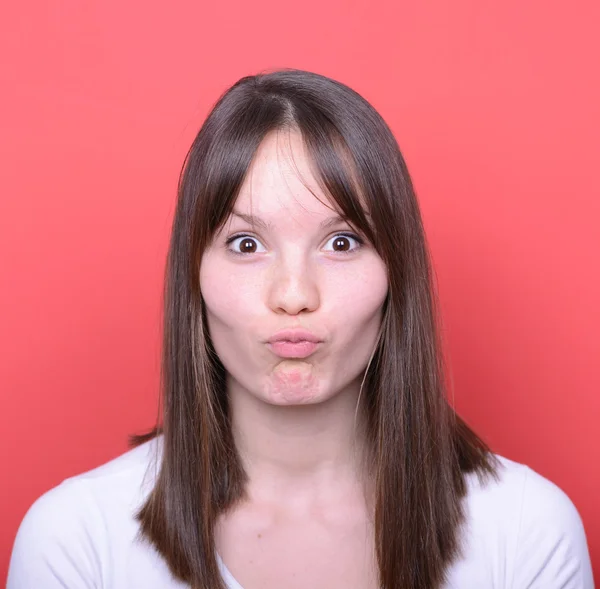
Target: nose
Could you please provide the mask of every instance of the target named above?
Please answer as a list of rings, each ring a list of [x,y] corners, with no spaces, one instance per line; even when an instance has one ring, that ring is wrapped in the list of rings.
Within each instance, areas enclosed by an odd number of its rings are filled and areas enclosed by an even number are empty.
[[[268,294],[268,304],[275,313],[285,313],[291,315],[296,315],[302,312],[308,312],[316,310],[320,303],[320,292],[315,274],[308,263],[298,256],[293,259],[288,258],[274,263],[269,277]]]

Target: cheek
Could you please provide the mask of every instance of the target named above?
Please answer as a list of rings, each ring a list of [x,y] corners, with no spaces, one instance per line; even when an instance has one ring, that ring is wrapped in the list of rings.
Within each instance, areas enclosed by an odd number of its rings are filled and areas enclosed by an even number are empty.
[[[252,312],[252,309],[256,310],[256,302],[258,295],[258,285],[248,277],[232,271],[223,271],[223,263],[209,258],[202,264],[200,272],[200,288],[208,313],[221,322],[233,327],[247,321]]]
[[[332,313],[343,318],[348,326],[354,326],[370,321],[377,316],[385,300],[388,290],[387,271],[381,260],[375,256],[366,263],[358,267],[349,274],[343,274],[333,277],[328,287],[330,298],[328,302]]]
[[[233,373],[240,372],[247,373],[250,368],[248,350],[252,343],[252,330],[249,326],[253,323],[253,316],[256,312],[257,306],[256,302],[258,294],[254,290],[250,281],[241,279],[240,273],[228,272],[223,261],[209,258],[202,264],[200,272],[200,287],[206,310],[207,327],[216,353],[228,372]]]
[[[381,263],[369,263],[359,269],[360,273],[352,277],[346,276],[345,284],[332,285],[331,292],[336,294],[329,301],[325,315],[329,315],[330,321],[336,332],[335,353],[332,359],[335,373],[343,380],[351,380],[360,374],[366,365],[375,345],[383,316],[382,312],[388,290],[387,270]]]

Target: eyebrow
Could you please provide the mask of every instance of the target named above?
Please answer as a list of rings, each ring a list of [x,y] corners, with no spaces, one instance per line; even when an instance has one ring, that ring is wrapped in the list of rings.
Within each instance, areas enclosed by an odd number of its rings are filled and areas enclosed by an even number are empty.
[[[272,224],[265,221],[258,217],[238,212],[234,210],[231,214],[240,218],[250,224],[259,227],[264,230],[268,230],[272,228]],[[348,220],[344,217],[340,215],[336,215],[326,219],[320,223],[320,228],[325,229],[343,223],[348,223]]]

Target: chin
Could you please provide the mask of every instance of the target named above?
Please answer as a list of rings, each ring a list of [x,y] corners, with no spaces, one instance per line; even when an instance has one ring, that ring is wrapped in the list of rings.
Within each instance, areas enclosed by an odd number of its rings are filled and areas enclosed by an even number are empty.
[[[315,374],[312,366],[305,362],[293,362],[288,360],[280,363],[268,376],[264,384],[263,393],[266,401],[276,405],[303,405],[321,402],[324,396],[322,379]]]
[[[291,406],[316,404],[327,400],[320,394],[319,390],[309,389],[285,388],[279,388],[276,390],[270,390],[265,392],[263,400],[271,405],[284,406]]]

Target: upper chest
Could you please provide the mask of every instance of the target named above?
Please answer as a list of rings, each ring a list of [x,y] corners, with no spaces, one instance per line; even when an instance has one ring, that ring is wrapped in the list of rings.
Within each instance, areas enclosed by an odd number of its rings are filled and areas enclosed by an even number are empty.
[[[364,510],[354,505],[341,505],[336,508],[303,510],[296,512],[260,508],[255,506],[238,509],[219,520],[215,534],[218,552],[228,570],[243,589],[306,589],[377,589],[377,573],[372,524]]]

